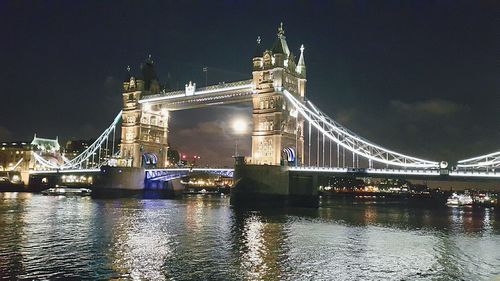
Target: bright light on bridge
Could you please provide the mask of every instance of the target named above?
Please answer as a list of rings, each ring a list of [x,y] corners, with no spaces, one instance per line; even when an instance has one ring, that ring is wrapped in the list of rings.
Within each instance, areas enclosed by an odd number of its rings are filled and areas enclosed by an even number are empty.
[[[232,125],[233,129],[236,134],[243,134],[246,132],[247,128],[247,122],[243,119],[238,119],[234,120]]]

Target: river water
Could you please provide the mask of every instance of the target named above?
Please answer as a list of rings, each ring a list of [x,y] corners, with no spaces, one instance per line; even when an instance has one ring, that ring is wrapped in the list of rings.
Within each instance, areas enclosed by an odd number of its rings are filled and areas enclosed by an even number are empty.
[[[190,280],[498,280],[500,276],[500,211],[486,208],[410,207],[398,204],[358,203],[323,200],[319,209],[255,210],[241,210],[230,207],[228,198],[194,196],[173,200],[72,198],[45,196],[27,193],[0,193],[0,279],[39,279]]]

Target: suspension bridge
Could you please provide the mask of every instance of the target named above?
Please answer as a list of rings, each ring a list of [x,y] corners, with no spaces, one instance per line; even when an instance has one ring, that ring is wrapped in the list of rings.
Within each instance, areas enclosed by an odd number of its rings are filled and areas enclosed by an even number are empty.
[[[195,83],[188,82],[183,90],[171,91],[160,89],[152,58],[148,58],[141,68],[142,73],[134,73],[128,68],[127,77],[123,84],[123,109],[97,139],[84,151],[72,159],[63,158],[62,164],[47,161],[42,154],[35,154],[39,169],[30,172],[35,175],[62,173],[98,173],[104,167],[117,167],[142,169],[145,181],[160,180],[166,181],[185,175],[194,169],[172,167],[167,163],[168,134],[176,134],[168,130],[169,115],[172,111],[234,103],[250,103],[253,108],[252,141],[252,153],[244,162],[248,165],[266,167],[278,166],[299,176],[315,174],[330,175],[356,174],[368,176],[389,176],[470,179],[482,178],[489,179],[500,179],[500,151],[465,159],[452,163],[445,160],[430,160],[408,155],[391,150],[366,139],[346,128],[329,115],[330,109],[314,105],[314,93],[306,98],[306,70],[303,45],[298,61],[288,47],[282,25],[278,30],[277,39],[270,49],[262,50],[260,37],[252,61],[252,79],[197,88]],[[205,172],[233,177],[233,169],[199,168]],[[120,149],[117,149],[117,130],[120,135]]]
[[[437,176],[445,174],[458,177],[500,177],[500,151],[458,161],[456,166],[448,167],[448,163],[422,159],[392,151],[365,139],[344,127],[322,111],[309,100],[302,102],[284,88],[280,92],[292,106],[292,111],[305,120],[308,131],[305,142],[308,151],[303,163],[287,163],[289,169],[293,171],[344,173],[352,173],[414,175]],[[80,154],[70,160],[64,158],[64,162],[59,165],[45,160],[41,154],[33,153],[41,169],[32,171],[33,174],[52,173],[57,172],[66,173],[78,171],[98,171],[103,166],[110,165],[113,160],[120,157],[120,151],[115,151],[116,143],[116,131],[123,115],[120,111],[113,121],[94,142]],[[228,97],[232,99],[235,95],[241,95],[241,90],[245,90],[252,93],[253,86],[245,81],[233,83],[243,85],[235,89],[233,86],[218,87],[219,91],[197,93],[196,96],[176,96],[168,94],[160,100],[156,97],[141,100],[140,103],[146,103],[150,99],[157,101],[164,101],[177,100],[175,104],[197,102],[196,107],[201,106],[200,101],[207,101],[219,100]],[[166,168],[162,169],[146,169],[146,179],[161,177],[153,175],[165,171],[188,171],[188,168]],[[227,172],[232,169],[220,169],[214,168],[214,171],[222,171]],[[235,94],[235,90],[240,91]]]

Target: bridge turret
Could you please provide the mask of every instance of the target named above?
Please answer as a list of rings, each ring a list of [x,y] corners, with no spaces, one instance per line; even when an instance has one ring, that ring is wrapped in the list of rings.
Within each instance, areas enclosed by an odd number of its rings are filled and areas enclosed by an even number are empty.
[[[160,85],[158,81],[151,56],[141,65],[141,76],[137,77],[131,74],[130,67],[127,68],[128,74],[128,81],[124,81],[122,121],[121,152],[121,158],[125,159],[134,167],[165,167],[167,164],[167,159],[168,141],[167,143],[169,113],[167,108],[163,108],[161,105],[141,102],[142,97],[152,94],[158,94],[160,90]]]
[[[285,32],[283,28],[283,23],[281,23],[279,28],[278,29],[277,37],[275,43],[274,43],[271,51],[272,51],[274,61],[273,64],[276,67],[284,67],[285,65],[285,59],[287,59],[290,53],[290,52],[287,45],[285,34]]]
[[[149,55],[145,62],[141,65],[141,72],[142,76],[137,79],[143,82],[143,90],[146,91],[145,94],[158,94],[160,91],[160,86],[154,66],[154,62],[152,59],[151,55]]]
[[[296,113],[291,106],[285,101],[281,91],[285,89],[297,96],[303,97],[305,93],[305,77],[297,73],[294,55],[289,51],[282,22],[278,29],[277,37],[270,51],[266,49],[262,56],[262,67],[256,67],[259,61],[258,57],[254,56],[253,81],[256,93],[253,98],[253,122],[252,145],[252,158],[248,161],[254,164],[268,164],[273,165],[303,163],[303,120]]]

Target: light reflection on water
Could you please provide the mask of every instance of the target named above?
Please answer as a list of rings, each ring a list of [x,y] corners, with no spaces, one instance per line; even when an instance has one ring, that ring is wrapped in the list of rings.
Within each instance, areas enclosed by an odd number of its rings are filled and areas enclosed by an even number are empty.
[[[493,280],[500,276],[500,214],[498,210],[477,208],[431,208],[376,204],[356,204],[325,201],[319,209],[261,210],[250,211],[231,208],[227,198],[194,196],[178,200],[99,199],[55,197],[18,193],[0,193],[0,279],[53,279],[57,278],[135,280],[399,280]]]

